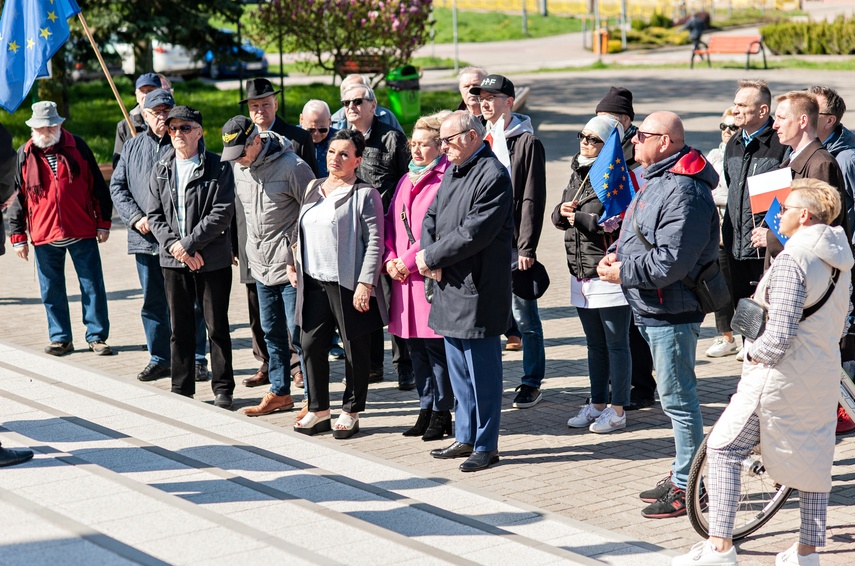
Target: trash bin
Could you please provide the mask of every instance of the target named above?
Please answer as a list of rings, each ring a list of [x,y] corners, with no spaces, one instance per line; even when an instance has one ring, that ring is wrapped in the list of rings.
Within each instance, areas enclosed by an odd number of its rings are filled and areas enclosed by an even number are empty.
[[[595,54],[608,54],[609,50],[608,46],[609,36],[608,30],[606,28],[602,28],[593,32],[594,37],[593,46],[593,50]]]
[[[406,65],[392,70],[386,75],[386,82],[389,90],[390,108],[397,118],[402,124],[411,124],[417,121],[421,114],[420,103],[419,71],[412,65]]]

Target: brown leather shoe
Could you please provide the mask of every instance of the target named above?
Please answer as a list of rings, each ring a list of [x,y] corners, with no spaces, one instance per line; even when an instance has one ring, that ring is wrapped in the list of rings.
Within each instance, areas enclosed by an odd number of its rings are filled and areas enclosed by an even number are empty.
[[[259,370],[251,377],[243,380],[243,384],[248,387],[256,387],[265,385],[269,385],[270,381],[267,372],[263,372]]]
[[[243,413],[248,416],[256,416],[265,415],[280,411],[288,411],[293,409],[294,405],[291,395],[286,395],[280,396],[268,391],[258,406],[244,409]]]

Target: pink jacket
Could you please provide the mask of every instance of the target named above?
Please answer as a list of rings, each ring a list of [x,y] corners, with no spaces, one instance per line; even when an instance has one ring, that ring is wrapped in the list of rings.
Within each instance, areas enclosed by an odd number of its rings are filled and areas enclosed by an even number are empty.
[[[431,305],[426,301],[424,293],[424,278],[420,275],[414,258],[419,250],[423,219],[440,186],[443,175],[448,166],[447,158],[443,156],[435,168],[423,177],[414,188],[407,174],[399,182],[385,218],[385,254],[383,260],[385,274],[385,263],[399,257],[411,273],[404,282],[392,281],[388,329],[391,334],[405,338],[441,338],[427,326]],[[402,210],[406,210],[407,217],[415,242],[411,245],[401,215]]]

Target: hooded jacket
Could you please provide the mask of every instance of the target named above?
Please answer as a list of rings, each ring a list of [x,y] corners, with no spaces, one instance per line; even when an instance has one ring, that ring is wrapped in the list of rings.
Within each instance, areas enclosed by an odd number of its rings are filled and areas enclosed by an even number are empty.
[[[179,240],[187,253],[192,255],[199,251],[205,262],[200,271],[205,272],[213,271],[231,266],[232,260],[232,247],[230,226],[234,213],[234,180],[231,166],[222,162],[217,154],[205,150],[204,143],[200,140],[199,147],[200,164],[196,167],[187,184],[185,196],[185,220],[187,235],[180,237],[177,212],[178,192],[175,181],[175,150],[171,147],[165,149],[150,178],[150,194],[146,210],[151,230],[160,245],[160,267],[183,269],[186,265],[173,258],[168,249]]]
[[[127,237],[129,254],[145,254],[154,255],[158,253],[159,246],[153,233],[142,234],[135,228],[135,224],[144,217],[150,192],[149,187],[152,171],[159,160],[164,149],[171,146],[171,139],[167,133],[160,139],[148,129],[125,143],[120,157],[112,175],[110,183],[110,194],[114,205],[124,223],[128,226]]]
[[[535,136],[530,117],[520,114],[513,114],[510,124],[504,132],[511,163],[510,170],[514,201],[514,232],[513,247],[519,250],[519,255],[536,259],[536,251],[541,234],[546,203],[545,150],[539,139]]]
[[[834,131],[829,140],[825,141],[825,147],[837,162],[842,174],[845,193],[845,209],[847,214],[849,233],[855,235],[855,135],[840,123]]]
[[[698,150],[685,146],[680,152],[650,166],[645,172],[646,183],[633,199],[625,216],[616,250],[620,267],[620,275],[625,295],[632,308],[637,325],[658,326],[703,322],[704,315],[695,295],[681,280],[686,276],[695,280],[702,269],[718,259],[719,217],[711,194],[718,181],[718,174]],[[653,247],[648,251],[636,232],[635,227]]]
[[[315,178],[309,166],[296,155],[289,140],[271,131],[260,133],[263,143],[260,154],[248,168],[234,161],[233,168],[236,198],[236,216],[241,257],[241,280],[247,268],[251,273],[251,278],[267,286],[288,284],[286,266],[294,263],[290,247],[296,240],[296,227],[303,196],[309,184]]]
[[[737,391],[711,433],[708,442],[709,447],[720,448],[732,441],[740,431],[750,415],[756,413],[760,421],[760,443],[764,464],[775,481],[800,490],[825,493],[831,490],[831,473],[835,444],[836,413],[841,367],[839,342],[849,308],[850,270],[855,262],[843,228],[824,225],[814,225],[800,228],[787,242],[782,255],[790,255],[804,275],[805,306],[816,305],[828,288],[834,268],[841,270],[839,279],[827,302],[813,314],[801,322],[784,355],[773,367],[750,363],[751,351],[762,345],[763,335],[755,342],[746,344],[748,352]],[[775,262],[758,284],[754,299],[765,304],[770,303],[769,282],[776,277]]]
[[[779,167],[788,148],[780,143],[776,132],[772,127],[773,121],[771,117],[767,122],[764,130],[752,139],[746,147],[743,141],[743,130],[737,131],[728,142],[725,149],[724,174],[728,189],[727,204],[722,225],[722,240],[725,251],[737,260],[758,259],[758,249],[751,245],[751,232],[755,226],[760,226],[765,213],[752,215],[746,179],[751,176],[767,172]],[[763,258],[764,249],[759,247],[760,258]]]
[[[278,114],[275,118],[270,130],[288,139],[292,144],[294,152],[307,163],[317,177],[318,170],[313,140],[310,133],[298,126],[285,122]]]

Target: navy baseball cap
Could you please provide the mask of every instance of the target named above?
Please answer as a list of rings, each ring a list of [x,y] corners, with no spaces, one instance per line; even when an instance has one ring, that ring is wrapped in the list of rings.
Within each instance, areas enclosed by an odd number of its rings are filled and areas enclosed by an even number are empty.
[[[160,78],[157,74],[153,73],[144,73],[139,76],[135,84],[136,90],[145,86],[152,86],[156,88],[161,88],[161,82]]]
[[[164,89],[157,89],[148,93],[145,98],[144,103],[144,108],[154,108],[161,105],[165,105],[171,108],[175,106],[175,101],[171,93]]]

